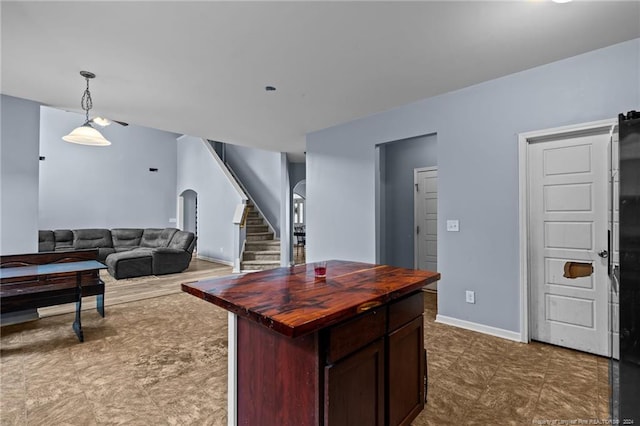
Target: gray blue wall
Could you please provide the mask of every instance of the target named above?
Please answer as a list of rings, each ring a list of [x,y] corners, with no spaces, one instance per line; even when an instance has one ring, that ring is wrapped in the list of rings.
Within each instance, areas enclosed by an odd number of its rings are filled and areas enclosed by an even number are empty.
[[[226,161],[237,175],[268,221],[275,229],[276,235],[280,237],[281,225],[281,189],[283,173],[281,153],[229,144],[226,144]]]
[[[0,164],[0,255],[38,252],[38,202],[39,134],[40,104],[27,100],[1,95],[1,115]]]
[[[94,147],[67,143],[60,138],[84,122],[82,115],[42,106],[40,125],[40,155],[45,156],[45,161],[40,161],[39,229],[76,228],[157,227],[175,227],[176,209],[176,134],[134,125],[125,127],[114,124],[100,130],[113,144],[106,147]],[[148,168],[157,168],[158,172],[150,172]]]
[[[415,193],[414,184],[414,168],[437,166],[437,135],[428,135],[386,144],[379,146],[383,153],[381,157],[384,162],[384,175],[381,183],[385,191],[384,214],[385,237],[381,248],[385,255],[381,262],[392,265],[409,268],[414,268],[414,197]]]
[[[198,211],[198,257],[234,264],[233,217],[236,207],[242,200],[227,178],[202,139],[188,136],[181,136],[177,142],[177,190],[175,194],[181,194],[186,190],[192,190],[197,193]]]
[[[308,260],[338,258],[374,262],[376,237],[375,198],[376,144],[428,134],[438,134],[437,151],[439,180],[438,231],[439,268],[442,276],[439,287],[439,314],[519,333],[520,322],[519,274],[518,133],[616,117],[619,112],[640,108],[640,38],[442,95],[426,99],[385,112],[307,135],[307,208]],[[461,232],[447,233],[445,227],[446,219],[459,219]],[[465,304],[466,289],[476,291],[476,304]]]
[[[297,183],[305,179],[306,177],[306,163],[295,163],[289,162],[289,180],[292,191]],[[301,190],[306,192],[306,189]],[[303,195],[305,194],[300,194]]]

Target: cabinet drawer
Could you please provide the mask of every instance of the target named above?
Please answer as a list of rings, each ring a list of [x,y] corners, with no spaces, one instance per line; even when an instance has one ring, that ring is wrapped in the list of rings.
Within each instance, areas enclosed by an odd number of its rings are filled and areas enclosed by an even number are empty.
[[[418,292],[394,303],[389,306],[389,330],[390,332],[398,328],[412,320],[418,316],[423,314],[424,310],[424,297],[422,291],[418,291]]]
[[[374,309],[354,319],[335,326],[328,330],[328,342],[327,363],[330,364],[338,360],[377,339],[381,337],[385,334],[386,315],[386,307],[381,307],[378,309]]]

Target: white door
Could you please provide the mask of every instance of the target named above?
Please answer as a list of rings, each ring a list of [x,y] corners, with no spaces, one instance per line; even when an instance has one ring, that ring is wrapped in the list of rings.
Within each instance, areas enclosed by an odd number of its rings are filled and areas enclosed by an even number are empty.
[[[609,282],[605,252],[608,248],[608,134],[562,136],[552,140],[530,143],[528,148],[529,206],[529,258],[531,309],[531,338],[537,340],[600,355],[608,356],[608,294]],[[593,266],[592,275],[572,279],[564,277],[566,262],[578,262]]]
[[[416,188],[414,201],[415,211],[415,227],[416,231],[415,246],[415,268],[423,270],[437,271],[437,168],[427,168],[423,169],[416,169],[414,176],[414,183]],[[429,288],[436,289],[436,283],[433,283]]]

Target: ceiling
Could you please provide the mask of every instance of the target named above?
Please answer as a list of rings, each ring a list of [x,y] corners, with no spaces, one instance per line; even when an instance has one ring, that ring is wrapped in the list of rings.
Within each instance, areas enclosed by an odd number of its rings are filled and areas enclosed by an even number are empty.
[[[305,134],[422,99],[634,38],[640,37],[640,2],[580,1],[560,5],[546,1],[473,2],[367,2],[361,1],[311,2],[186,2],[182,1],[102,2],[94,1],[50,2],[1,2],[1,92],[66,110],[81,111],[80,100],[85,84],[78,71],[89,70],[98,76],[91,84],[95,114],[144,126],[241,145],[291,153],[299,160],[305,150]],[[265,92],[266,85],[276,86],[276,91]]]

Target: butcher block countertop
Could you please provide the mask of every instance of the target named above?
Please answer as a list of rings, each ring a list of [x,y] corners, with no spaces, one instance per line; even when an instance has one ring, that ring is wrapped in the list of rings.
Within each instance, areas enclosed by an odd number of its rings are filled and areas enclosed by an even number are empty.
[[[415,270],[389,266],[337,260],[329,260],[327,264],[327,278],[315,278],[313,264],[309,264],[191,282],[182,284],[182,290],[243,317],[250,319],[288,337],[296,337],[315,332],[348,319],[361,313],[419,290],[424,286],[440,279],[440,274],[436,272]]]

